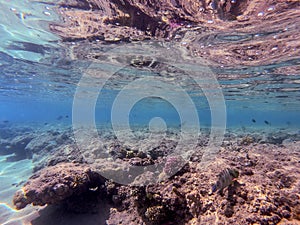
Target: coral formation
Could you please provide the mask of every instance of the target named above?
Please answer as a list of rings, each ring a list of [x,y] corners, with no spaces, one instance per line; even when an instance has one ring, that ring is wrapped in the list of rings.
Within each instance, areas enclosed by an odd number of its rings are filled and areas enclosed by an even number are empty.
[[[24,208],[27,204],[42,205],[61,204],[67,211],[79,213],[99,213],[104,202],[108,203],[110,208],[107,212],[106,224],[145,224],[149,225],[156,224],[214,224],[218,221],[222,224],[275,224],[279,223],[294,224],[299,223],[300,212],[299,183],[299,162],[300,154],[298,137],[293,134],[287,134],[281,144],[268,143],[268,138],[262,139],[255,133],[251,133],[254,142],[244,145],[241,141],[250,134],[234,134],[229,132],[213,163],[204,168],[198,167],[201,157],[208,141],[202,140],[188,163],[183,166],[181,170],[165,180],[140,187],[130,186],[117,184],[102,177],[103,167],[113,173],[119,171],[119,167],[110,167],[98,158],[99,150],[90,151],[87,159],[90,164],[69,162],[70,155],[75,154],[75,159],[78,152],[70,151],[64,151],[60,152],[61,159],[65,158],[65,162],[53,161],[57,154],[52,154],[55,150],[48,149],[48,160],[53,162],[53,166],[46,166],[42,169],[37,170],[33,176],[26,182],[21,190],[15,194],[14,203],[17,209]],[[241,174],[236,181],[226,188],[225,192],[211,195],[211,187],[219,178],[219,174],[228,167],[237,169]],[[122,160],[129,162],[132,158],[127,158],[126,154],[122,154],[115,161]],[[108,143],[106,147],[107,154],[113,149],[107,146],[115,146]],[[138,178],[144,180],[153,175],[146,173],[144,177]],[[91,146],[86,145],[86,149],[93,149],[93,142],[89,142]],[[118,149],[125,149],[120,142]],[[164,170],[165,174],[172,162]],[[145,153],[142,157],[151,157]],[[265,137],[278,135],[274,133]],[[135,158],[139,157],[134,150]],[[36,152],[33,157],[39,157]],[[176,162],[176,157],[170,160]],[[159,162],[152,159],[154,163]],[[53,149],[58,149],[53,145]]]
[[[104,178],[90,170],[90,168],[86,166],[78,164],[70,163],[62,163],[54,166],[47,167],[38,172],[31,177],[25,184],[21,190],[15,194],[13,201],[17,209],[22,209],[28,204],[38,205],[53,204],[58,203],[64,200],[73,195],[79,195],[86,192],[90,189],[98,186],[104,183]]]

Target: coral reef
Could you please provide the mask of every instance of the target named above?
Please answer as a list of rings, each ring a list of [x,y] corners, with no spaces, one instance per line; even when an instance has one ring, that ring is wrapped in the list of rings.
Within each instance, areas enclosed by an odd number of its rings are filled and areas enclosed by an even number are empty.
[[[21,209],[29,204],[38,205],[53,204],[61,202],[66,199],[74,195],[79,195],[84,193],[88,191],[93,188],[97,187],[104,183],[104,179],[99,174],[95,173],[88,167],[83,165],[71,163],[62,163],[54,166],[47,167],[41,170],[35,174],[28,180],[20,191],[16,193],[14,197],[13,202],[17,209]]]
[[[282,132],[266,134],[265,138],[259,137],[258,133],[242,134],[228,132],[219,153],[216,157],[214,162],[206,167],[199,167],[203,151],[206,147],[206,136],[199,138],[199,145],[192,157],[178,172],[172,170],[172,165],[182,162],[179,158],[169,156],[163,172],[172,176],[167,179],[140,187],[117,184],[110,180],[103,178],[103,172],[117,173],[120,169],[120,180],[124,175],[123,171],[127,168],[118,168],[115,163],[110,166],[99,158],[105,149],[108,157],[113,150],[112,158],[117,155],[116,162],[124,161],[130,163],[134,160],[151,159],[152,163],[158,163],[165,155],[165,143],[162,143],[162,152],[157,152],[152,160],[151,155],[152,148],[140,155],[133,145],[131,149],[118,142],[114,143],[103,130],[102,136],[108,139],[107,145],[101,150],[95,147],[92,140],[86,147],[88,152],[81,152],[86,155],[84,159],[90,163],[74,163],[70,162],[72,158],[78,158],[80,152],[72,150],[61,151],[57,146],[52,145],[53,149],[48,146],[42,155],[38,155],[38,151],[33,152],[34,158],[39,156],[43,158],[47,155],[47,161],[54,164],[50,166],[46,164],[36,172],[24,185],[22,189],[15,194],[14,203],[17,209],[23,209],[27,204],[40,205],[46,205],[58,204],[69,212],[84,213],[100,213],[103,203],[111,209],[107,211],[106,224],[145,224],[149,225],[160,224],[273,224],[281,223],[286,224],[298,224],[300,219],[299,161],[300,157],[298,135],[288,133],[284,136]],[[235,168],[240,172],[240,176],[231,185],[224,187],[222,193],[217,192],[211,193],[211,187],[219,178],[219,174],[227,167]],[[145,180],[152,176],[150,172],[136,179]],[[274,143],[269,137],[280,136],[282,140]],[[54,137],[60,138],[63,134],[69,134],[67,129]],[[72,143],[67,141],[68,145],[71,149]],[[56,156],[60,156],[60,160],[55,160]]]
[[[29,142],[34,138],[33,129],[32,129],[28,127],[17,127],[13,126],[10,124],[1,124],[0,133],[0,155],[6,155],[15,154],[8,157],[6,161],[16,161],[32,157],[32,154],[26,151],[25,149]]]
[[[115,215],[122,215],[122,219],[126,217],[125,212],[135,213],[137,217],[129,216],[126,220],[128,224],[134,224],[134,221],[145,221],[139,224],[165,224],[163,223],[189,224],[276,224],[280,222],[288,224],[299,224],[299,206],[300,201],[299,194],[299,159],[300,153],[297,149],[299,142],[287,147],[279,147],[274,145],[256,144],[245,147],[239,152],[228,151],[226,148],[222,149],[214,164],[209,166],[209,168],[197,168],[197,163],[190,163],[189,166],[184,168],[182,172],[171,178],[167,181],[135,190],[123,203],[129,205],[125,210],[121,209],[113,214]],[[230,165],[239,168],[241,175],[233,185],[225,189],[224,195],[218,194],[209,195],[211,187],[221,169],[227,166]],[[116,218],[111,218],[107,221],[116,221]],[[138,210],[134,209],[137,206]]]

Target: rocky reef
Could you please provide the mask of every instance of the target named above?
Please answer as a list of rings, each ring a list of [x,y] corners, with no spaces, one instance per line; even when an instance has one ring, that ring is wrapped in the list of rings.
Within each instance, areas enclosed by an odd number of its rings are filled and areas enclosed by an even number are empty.
[[[105,179],[98,174],[90,170],[89,167],[83,165],[71,163],[61,163],[54,166],[47,167],[36,173],[26,182],[21,190],[15,194],[13,202],[17,209],[23,209],[27,204],[39,205],[52,204],[59,203],[73,195],[80,195],[91,190],[98,189],[98,185],[99,186],[104,183]]]
[[[99,150],[89,151],[89,158],[84,158],[85,162],[72,162],[70,155],[76,158],[79,153],[75,151],[68,151],[52,154],[54,150],[43,152],[43,158],[48,158],[47,162],[52,162],[52,165],[43,164],[15,195],[13,202],[17,209],[23,209],[27,204],[40,205],[59,205],[63,208],[65,213],[87,213],[96,214],[102,212],[104,202],[110,206],[105,218],[106,224],[145,224],[149,225],[160,224],[298,224],[300,220],[300,170],[299,135],[278,133],[279,139],[270,139],[277,134],[269,134],[263,138],[257,133],[239,135],[235,132],[228,132],[218,154],[213,162],[205,167],[199,166],[207,142],[205,137],[199,138],[199,145],[190,159],[177,173],[164,180],[143,186],[121,185],[103,177],[103,171],[99,160],[90,161],[90,159],[99,157]],[[143,155],[137,150],[133,150],[119,142],[108,144],[106,152],[115,160],[129,162],[139,160],[144,163],[146,158],[154,163],[166,154],[165,142],[154,153]],[[231,168],[239,172],[239,177],[224,187],[223,192],[212,192],[212,185],[216,183],[220,172],[227,168]],[[52,160],[59,154],[62,160],[65,156],[64,162]],[[64,132],[60,131],[60,135],[56,135],[54,139],[68,133],[68,129]],[[168,173],[172,166],[164,168],[164,173]],[[87,148],[93,147],[91,142]],[[107,132],[104,136],[111,136]],[[35,150],[34,157],[38,156]],[[111,167],[115,173],[116,168]],[[54,145],[53,149],[59,150]]]
[[[124,200],[123,204],[128,205],[125,211],[122,207],[117,210],[112,211],[113,216],[108,219],[108,224],[118,224],[121,220],[127,224],[277,224],[280,222],[283,224],[299,224],[299,168],[299,152],[296,146],[291,145],[287,148],[261,144],[252,144],[237,151],[229,151],[227,147],[222,148],[221,152],[213,164],[206,168],[197,168],[197,162],[191,162],[187,165],[179,172],[168,180],[164,182],[138,189],[129,197]],[[226,189],[223,194],[210,194],[211,186],[216,179],[221,168],[226,168],[228,165],[239,170],[241,174],[237,181]],[[129,216],[128,214],[134,213],[137,216]]]

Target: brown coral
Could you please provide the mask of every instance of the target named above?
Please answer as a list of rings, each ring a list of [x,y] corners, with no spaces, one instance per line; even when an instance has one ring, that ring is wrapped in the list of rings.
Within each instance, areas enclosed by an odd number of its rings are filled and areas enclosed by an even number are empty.
[[[23,209],[27,204],[40,205],[51,204],[58,203],[67,198],[73,195],[78,195],[83,193],[87,191],[91,188],[99,185],[104,182],[104,178],[99,175],[95,173],[88,167],[83,165],[71,163],[61,163],[54,166],[44,168],[40,171],[32,176],[26,183],[21,190],[16,193],[14,197],[13,202],[17,209]]]

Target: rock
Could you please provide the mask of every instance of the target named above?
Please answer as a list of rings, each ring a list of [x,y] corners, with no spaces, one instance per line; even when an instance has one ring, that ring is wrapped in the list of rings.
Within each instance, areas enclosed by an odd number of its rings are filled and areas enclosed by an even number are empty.
[[[48,167],[45,168],[33,175],[25,184],[22,189],[22,191],[18,191],[13,198],[13,202],[17,209],[22,209],[28,204],[39,205],[52,204],[59,203],[73,195],[79,195],[87,191],[91,188],[103,184],[105,179],[96,173],[92,172],[89,167],[83,165],[71,163],[62,163],[54,166]]]
[[[32,157],[32,154],[26,151],[25,148],[30,141],[34,138],[33,134],[23,134],[21,135],[15,136],[12,140],[6,139],[0,140],[0,147],[1,151],[0,155],[4,154],[2,155],[14,154],[14,155],[7,158],[7,161],[16,161],[24,159],[28,159]]]
[[[191,161],[178,172],[167,179],[157,182],[158,173],[142,170],[142,175],[134,177],[137,173],[131,168],[132,164],[140,166],[146,164],[150,158],[146,151],[140,158],[137,154],[132,157],[118,158],[109,160],[95,157],[99,152],[109,150],[107,147],[115,140],[106,141],[103,149],[90,151],[90,147],[95,147],[92,141],[87,147],[87,153],[91,164],[63,162],[59,163],[61,159],[69,160],[82,154],[71,144],[63,145],[54,149],[59,151],[43,152],[53,164],[52,166],[46,165],[34,174],[15,195],[13,201],[17,209],[22,209],[28,204],[41,205],[58,203],[66,211],[77,213],[96,213],[104,209],[102,201],[109,204],[110,210],[106,218],[108,224],[216,224],[275,224],[279,223],[288,224],[296,224],[300,217],[299,178],[299,142],[291,143],[287,146],[256,143],[260,140],[255,137],[255,142],[248,145],[243,145],[237,141],[240,136],[233,136],[227,138],[228,142],[217,155],[213,163],[209,164],[204,168],[198,167],[199,161]],[[209,194],[212,186],[221,170],[233,164],[236,166],[238,170],[242,172],[232,185],[225,189],[223,195],[217,193],[213,195]],[[162,167],[164,173],[173,174],[177,164],[182,161],[178,158],[169,155],[167,159],[166,168]],[[131,185],[122,185],[110,180],[106,180],[100,174],[107,175],[121,181],[127,180],[132,181]],[[232,143],[239,147],[240,151],[232,151]],[[161,151],[165,149],[165,143],[162,143]],[[60,136],[65,132],[59,132],[56,136]],[[251,161],[251,166],[244,165]],[[153,164],[159,162],[151,159]],[[141,183],[145,186],[133,185]],[[140,151],[133,151],[134,154]],[[125,146],[120,146],[120,150]]]
[[[266,142],[269,143],[278,145],[282,144],[284,140],[288,138],[288,135],[286,133],[280,132],[275,134],[270,134],[267,138]]]
[[[145,217],[152,222],[154,222],[158,223],[164,219],[165,219],[166,215],[166,214],[165,210],[166,211],[164,207],[159,205],[160,206],[152,206],[148,208],[147,209],[145,213]]]
[[[282,210],[281,213],[282,217],[286,218],[290,218],[291,217],[291,213],[287,210]]]
[[[252,170],[247,168],[243,170],[242,173],[243,175],[252,176],[254,174]]]
[[[106,220],[107,225],[126,224],[130,224],[134,225],[135,224],[139,224],[143,225],[146,223],[144,223],[142,218],[139,214],[136,208],[132,208],[127,210],[121,211],[119,211],[115,208],[111,208],[110,211],[110,217]]]
[[[180,156],[169,156],[171,157],[167,157],[163,170],[163,171],[168,177],[172,176],[182,169],[182,168],[186,163],[186,161]]]

